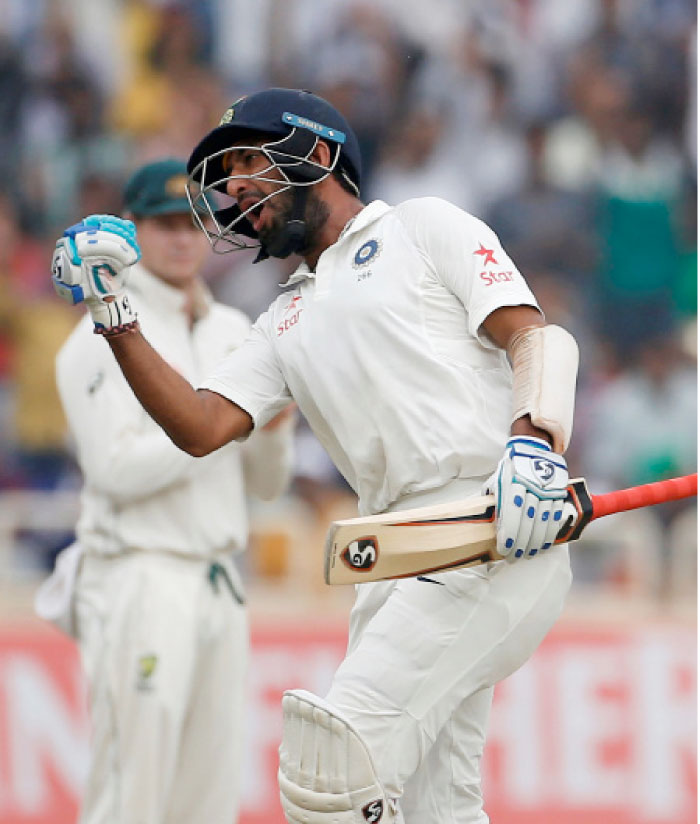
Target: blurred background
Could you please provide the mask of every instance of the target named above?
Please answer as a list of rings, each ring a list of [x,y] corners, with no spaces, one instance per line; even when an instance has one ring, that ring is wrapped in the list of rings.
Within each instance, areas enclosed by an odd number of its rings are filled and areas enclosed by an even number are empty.
[[[695,3],[685,0],[255,0],[0,0],[0,472],[0,820],[12,824],[72,822],[86,762],[88,728],[74,646],[33,616],[32,595],[73,535],[80,482],[54,385],[53,358],[78,316],[52,293],[48,270],[55,237],[85,214],[121,211],[121,186],[136,165],[168,154],[184,158],[238,96],[271,85],[307,88],[327,98],[346,115],[360,138],[365,170],[364,201],[380,198],[392,204],[413,196],[442,196],[490,223],[537,295],[549,321],[566,326],[579,340],[581,364],[574,436],[568,456],[572,476],[585,476],[593,493],[694,472],[697,464],[697,43]],[[615,516],[593,524],[572,552],[575,580],[566,614],[534,660],[499,690],[485,772],[493,817],[516,824],[692,822],[696,820],[695,614],[697,583],[697,520],[694,500]],[[254,646],[244,824],[281,822],[274,785],[279,690],[295,685],[322,691],[342,654],[351,592],[322,584],[322,540],[330,519],[355,515],[354,497],[304,423],[299,422],[294,486],[281,502],[253,506],[253,535],[241,565],[250,590]],[[206,274],[215,296],[255,316],[267,306],[296,262],[269,260],[253,267],[249,252],[210,257]],[[542,705],[535,721],[524,724],[514,709],[523,690]],[[578,720],[572,723],[568,700],[576,695]]]

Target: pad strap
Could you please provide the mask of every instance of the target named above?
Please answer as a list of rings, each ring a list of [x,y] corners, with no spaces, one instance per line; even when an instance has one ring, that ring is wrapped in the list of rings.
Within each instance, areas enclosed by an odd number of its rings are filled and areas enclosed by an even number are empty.
[[[512,422],[528,414],[533,424],[552,435],[554,451],[562,455],[569,443],[573,425],[575,391],[579,357],[576,341],[570,333],[556,325],[526,327],[517,331],[508,342],[507,351],[513,370],[513,409]]]

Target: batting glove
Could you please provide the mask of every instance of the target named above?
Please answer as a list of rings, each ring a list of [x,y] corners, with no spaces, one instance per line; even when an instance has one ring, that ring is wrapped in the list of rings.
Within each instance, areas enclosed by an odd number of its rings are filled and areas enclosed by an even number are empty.
[[[484,492],[494,494],[496,498],[497,526],[497,551],[511,562],[521,558],[531,558],[552,546],[562,525],[569,478],[567,464],[562,456],[553,452],[547,442],[538,438],[521,436],[509,438],[505,453],[494,473],[484,486]]]
[[[121,330],[135,324],[136,316],[132,310],[125,289],[129,268],[140,259],[141,255],[136,239],[136,229],[131,221],[108,215],[93,215],[65,230],[62,237],[57,241],[52,262],[52,280],[57,294],[69,303],[75,304],[85,301],[95,324],[95,331],[104,334]]]

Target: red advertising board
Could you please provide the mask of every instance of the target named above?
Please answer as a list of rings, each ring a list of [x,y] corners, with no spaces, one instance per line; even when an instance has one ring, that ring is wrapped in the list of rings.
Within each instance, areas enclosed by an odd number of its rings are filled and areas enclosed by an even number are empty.
[[[594,628],[561,622],[526,666],[497,688],[483,773],[487,808],[494,822],[507,821],[511,824],[695,824],[697,791],[696,712],[696,637],[691,627],[673,624],[646,624],[632,627]],[[51,629],[33,623],[24,627],[0,628],[0,820],[5,824],[73,824],[87,765],[89,729],[77,651],[70,641]],[[254,629],[247,753],[241,824],[283,824],[275,779],[281,723],[280,700],[283,689],[299,686],[323,694],[344,651],[344,628],[311,624],[258,626]]]

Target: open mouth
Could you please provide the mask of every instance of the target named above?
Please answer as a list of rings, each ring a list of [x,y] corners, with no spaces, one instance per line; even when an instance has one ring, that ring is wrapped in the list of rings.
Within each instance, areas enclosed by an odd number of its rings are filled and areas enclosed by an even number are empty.
[[[262,221],[262,214],[264,210],[264,203],[255,201],[252,199],[245,199],[240,202],[239,208],[256,232]]]
[[[263,221],[262,219],[262,215],[264,211],[264,206],[265,205],[261,204],[252,209],[248,216],[248,218],[255,232],[257,232]]]

